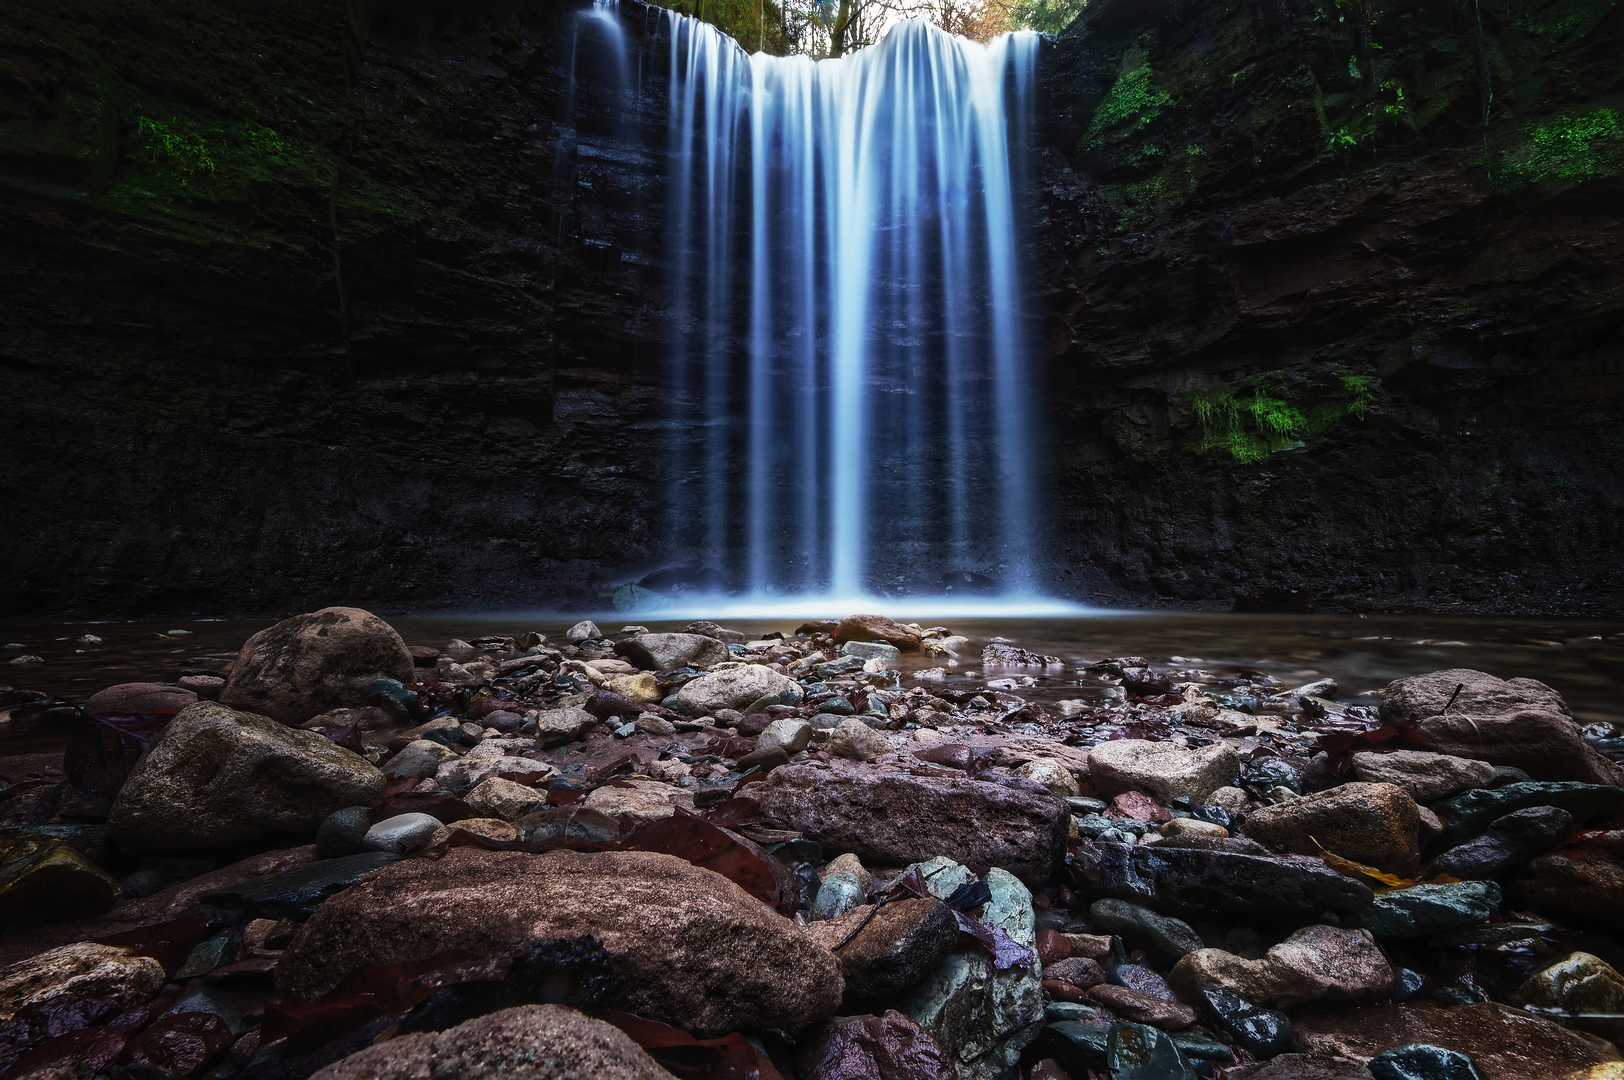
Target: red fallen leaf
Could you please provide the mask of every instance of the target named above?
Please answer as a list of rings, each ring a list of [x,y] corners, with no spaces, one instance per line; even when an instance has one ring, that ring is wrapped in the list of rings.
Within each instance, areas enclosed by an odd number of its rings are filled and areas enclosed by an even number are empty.
[[[68,782],[82,791],[111,800],[118,793],[135,762],[172,715],[124,716],[87,716],[80,720],[64,752],[63,769]]]
[[[122,932],[96,939],[101,944],[131,949],[136,954],[150,957],[158,961],[168,973],[180,967],[195,946],[211,935],[206,915],[198,914],[179,919]]]
[[[1162,706],[1171,706],[1183,704],[1185,699],[1182,694],[1175,692],[1167,692],[1142,699],[1147,703]]]
[[[354,724],[338,728],[322,728],[314,729],[337,745],[358,754],[365,755],[366,749],[359,738],[360,730],[358,725]]]
[[[704,812],[703,817],[706,821],[723,828],[736,828],[744,825],[757,824],[765,819],[759,802],[747,797],[734,796],[713,806]]]
[[[765,771],[756,771],[744,776],[736,783],[734,788],[735,792],[746,785],[765,781],[768,777],[769,773]]]
[[[1408,719],[1360,732],[1339,731],[1322,734],[1316,742],[1316,750],[1327,752],[1330,771],[1336,776],[1345,776],[1351,768],[1353,756],[1356,752],[1369,751],[1383,752],[1399,749],[1399,744],[1407,744],[1430,749],[1434,742],[1419,732],[1420,719],[1412,716]]]
[[[700,1040],[672,1026],[615,1010],[598,1012],[597,1018],[619,1028],[668,1071],[679,1077],[702,1077],[708,1080],[782,1080],[781,1074],[741,1035],[734,1033],[715,1039]]]
[[[549,792],[547,796],[547,803],[551,806],[563,806],[582,801],[591,793],[588,788],[558,790]]]
[[[400,1013],[430,998],[445,982],[422,977],[481,957],[465,950],[449,950],[422,959],[392,963],[365,965],[350,973],[336,989],[319,1001],[290,998],[266,1004],[261,1039],[266,1045],[286,1036],[289,1050],[299,1054],[316,1049],[344,1035],[372,1019]]]
[[[130,1040],[125,1050],[125,1056],[134,1063],[151,1065],[172,1075],[184,1078],[199,1074],[232,1043],[230,1028],[220,1017],[210,1013],[187,1012],[162,1016],[144,1032]]]
[[[794,909],[795,899],[782,897],[770,868],[758,857],[716,825],[679,809],[673,816],[641,824],[609,844],[616,850],[656,851],[676,856],[696,865],[719,873],[765,902],[790,914]]]
[[[724,758],[737,759],[755,750],[757,743],[755,738],[728,737],[730,738],[716,740],[716,745],[708,751]]]
[[[0,800],[8,799],[25,792],[45,787],[51,787],[59,785],[62,781],[44,780],[26,780],[12,785],[0,793]]]
[[[126,1035],[114,1027],[97,1026],[84,1028],[49,1039],[35,1047],[16,1061],[8,1071],[9,1075],[21,1077],[51,1065],[73,1063],[85,1064],[94,1072],[104,1072],[118,1061],[126,1048]]]

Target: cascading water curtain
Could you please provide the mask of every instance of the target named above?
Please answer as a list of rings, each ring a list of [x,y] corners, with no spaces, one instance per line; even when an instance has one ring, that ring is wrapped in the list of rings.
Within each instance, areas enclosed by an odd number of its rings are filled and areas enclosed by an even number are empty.
[[[708,24],[666,13],[670,66],[669,276],[681,328],[674,345],[676,518],[673,536],[754,593],[854,597],[899,589],[927,591],[951,571],[984,573],[1013,593],[1028,588],[1034,538],[1032,381],[1023,334],[1012,163],[1022,156],[1038,36],[1021,32],[982,46],[914,20],[895,25],[879,44],[836,61],[749,55]]]

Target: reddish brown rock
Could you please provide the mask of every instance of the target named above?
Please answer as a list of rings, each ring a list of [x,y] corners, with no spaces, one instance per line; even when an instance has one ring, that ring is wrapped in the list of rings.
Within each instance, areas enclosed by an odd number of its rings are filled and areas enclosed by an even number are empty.
[[[1086,988],[1100,984],[1106,980],[1103,968],[1098,961],[1082,957],[1069,957],[1044,966],[1042,974],[1045,980],[1053,979],[1080,988]]]
[[[1574,844],[1560,847],[1525,864],[1506,883],[1511,894],[1520,901],[1561,916],[1614,926],[1624,910],[1624,830],[1609,830]]]
[[[1464,1006],[1388,1005],[1332,1011],[1297,1018],[1294,1024],[1298,1044],[1314,1054],[1350,1058],[1363,1062],[1387,1050],[1421,1042],[1440,1046],[1468,1055],[1486,1080],[1545,1080],[1617,1058],[1617,1053],[1604,1051],[1596,1044],[1543,1018],[1496,1003],[1478,1003]]]
[[[1121,986],[1101,984],[1087,989],[1087,995],[1090,1000],[1105,1007],[1118,1017],[1131,1022],[1145,1024],[1167,1030],[1180,1030],[1193,1024],[1197,1016],[1193,1008],[1176,1001],[1170,1001],[1145,992]]]
[[[864,905],[834,920],[814,922],[805,927],[807,934],[838,957],[845,982],[845,1001],[849,1007],[898,994],[912,988],[935,969],[943,958],[958,947],[959,930],[950,908],[939,899],[927,898],[895,901],[876,910]],[[867,918],[867,922],[854,938],[845,940]]]
[[[1245,821],[1244,830],[1247,838],[1299,854],[1316,855],[1321,849],[1398,874],[1414,869],[1419,862],[1419,816],[1416,804],[1403,789],[1390,783],[1352,783],[1256,810]]]
[[[1138,791],[1127,791],[1115,796],[1104,814],[1109,818],[1127,819],[1152,824],[1166,823],[1171,819],[1169,813],[1152,798]]]
[[[1395,681],[1382,692],[1381,716],[1388,721],[1421,717],[1420,733],[1428,738],[1437,752],[1519,767],[1538,780],[1569,780],[1616,785],[1624,784],[1624,768],[1603,757],[1583,738],[1564,701],[1556,691],[1539,681],[1524,678],[1504,680],[1470,669],[1449,669]],[[1458,686],[1461,693],[1449,704]]]
[[[359,608],[330,607],[284,620],[251,636],[238,655],[220,697],[221,703],[297,725],[331,709],[367,705],[367,686],[379,677],[413,682],[413,659],[399,635],[386,621]]]
[[[198,1075],[231,1045],[232,1035],[226,1022],[214,1014],[205,1012],[167,1013],[128,1042],[124,1056],[133,1063],[149,1066],[160,1071],[159,1075],[189,1077]]]
[[[837,644],[852,641],[878,641],[892,645],[903,651],[919,651],[922,639],[918,633],[885,616],[857,614],[848,617],[841,621],[832,634]]]
[[[499,1011],[438,1033],[405,1035],[371,1046],[315,1072],[313,1080],[418,1080],[430,1076],[451,1080],[670,1080],[672,1076],[620,1030],[561,1005],[531,1005]]]
[[[692,1030],[721,1033],[744,1028],[797,1030],[837,1009],[845,988],[836,956],[728,879],[672,856],[645,852],[580,853],[560,850],[541,855],[461,847],[436,860],[416,859],[393,864],[324,903],[293,939],[275,972],[279,991],[311,998],[330,991],[352,970],[366,964],[423,958],[451,948],[483,953],[539,938],[593,935],[609,952],[615,975],[608,999],[613,1007]]]
[[[1201,989],[1215,986],[1227,989],[1254,1005],[1277,1009],[1287,1009],[1312,1002],[1329,1003],[1380,999],[1390,992],[1394,972],[1368,930],[1344,930],[1325,925],[1312,925],[1296,932],[1255,961],[1216,948],[1201,949],[1182,956],[1169,975],[1170,983],[1189,1001]]]
[[[182,687],[140,682],[132,682],[115,685],[99,691],[84,702],[83,709],[93,715],[104,716],[109,715],[159,713],[182,709],[198,700],[198,693]]]
[[[900,1012],[889,1010],[882,1016],[844,1016],[831,1021],[800,1045],[796,1059],[797,1075],[806,1080],[958,1080],[952,1060],[929,1033]]]
[[[1046,969],[1055,962],[1067,958],[1071,955],[1071,944],[1065,935],[1047,926],[1038,930],[1037,937],[1037,950],[1040,962]]]
[[[828,854],[850,852],[880,865],[900,865],[945,856],[959,862],[1001,867],[1033,885],[1046,882],[1064,856],[1069,811],[1064,801],[1033,785],[1016,787],[970,779],[924,777],[851,768],[793,765],[775,770],[767,780],[750,791],[768,817],[819,840]]]

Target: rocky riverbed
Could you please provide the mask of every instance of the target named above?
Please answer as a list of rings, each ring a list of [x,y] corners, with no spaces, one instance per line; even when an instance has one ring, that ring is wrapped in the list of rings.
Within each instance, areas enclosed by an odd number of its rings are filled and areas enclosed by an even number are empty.
[[[580,622],[555,640],[535,631],[410,648],[387,622],[357,608],[327,608],[262,629],[232,662],[166,683],[118,683],[78,703],[56,698],[13,706],[10,719],[62,731],[67,751],[0,759],[0,1065],[11,1078],[648,1077],[931,1080],[1252,1078],[1265,1080],[1623,1077],[1624,772],[1614,742],[1582,727],[1550,686],[1462,668],[1401,679],[1350,704],[1330,679],[1301,686],[1105,656],[1085,666],[1088,694],[1058,701],[1037,682],[1059,659],[999,641],[974,654],[965,636],[870,614],[805,624],[757,638],[703,621],[674,634]],[[974,685],[942,677],[963,657],[985,673]]]

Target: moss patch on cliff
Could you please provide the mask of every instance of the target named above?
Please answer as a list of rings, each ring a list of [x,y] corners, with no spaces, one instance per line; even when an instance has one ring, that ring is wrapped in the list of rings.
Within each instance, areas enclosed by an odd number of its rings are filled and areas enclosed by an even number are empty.
[[[21,159],[54,160],[59,181],[92,206],[126,216],[164,235],[190,242],[228,241],[258,248],[332,242],[337,229],[359,236],[418,220],[428,211],[406,162],[425,163],[407,125],[398,118],[369,114],[349,91],[343,8],[310,0],[272,0],[264,5],[144,0],[16,0],[0,29],[0,46],[14,59],[0,71],[0,151]]]
[[[1256,464],[1279,452],[1300,447],[1348,418],[1363,419],[1370,405],[1377,380],[1372,374],[1339,374],[1313,384],[1290,380],[1280,375],[1261,375],[1235,383],[1218,383],[1186,393],[1178,403],[1195,423],[1196,435],[1192,447],[1197,453],[1225,455],[1241,464]]]

